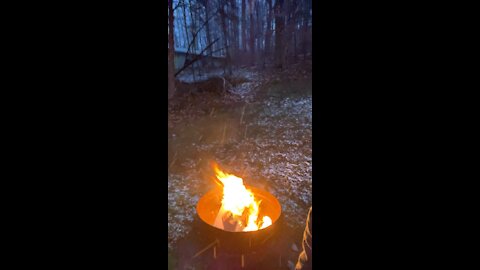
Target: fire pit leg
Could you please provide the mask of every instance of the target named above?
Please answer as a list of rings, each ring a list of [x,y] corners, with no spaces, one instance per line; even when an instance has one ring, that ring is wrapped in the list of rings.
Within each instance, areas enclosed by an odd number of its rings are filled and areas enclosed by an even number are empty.
[[[242,254],[241,257],[241,268],[244,268],[245,263],[244,262],[244,254]]]
[[[213,258],[216,259],[216,244],[213,248]]]
[[[215,241],[208,245],[203,249],[195,254],[192,258],[193,259],[199,256],[211,247],[214,246],[215,248],[218,242],[218,240],[215,240]]]

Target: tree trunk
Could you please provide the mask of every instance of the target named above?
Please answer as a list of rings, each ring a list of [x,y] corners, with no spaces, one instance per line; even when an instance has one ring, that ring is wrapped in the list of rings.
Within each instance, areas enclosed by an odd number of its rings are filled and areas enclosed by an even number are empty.
[[[175,76],[174,49],[175,51],[174,44],[174,25],[173,0],[169,0],[168,3],[168,11],[169,15],[168,26],[168,99],[172,98],[174,94],[176,89],[175,82]]]
[[[277,0],[276,4],[275,5],[275,54],[276,66],[282,68],[283,64],[284,53],[283,40],[284,28],[285,20],[283,10],[283,0]]]
[[[247,50],[246,43],[247,38],[246,29],[246,0],[242,0],[242,12],[241,10],[242,14],[241,28],[242,40],[242,49],[245,54]]]
[[[292,21],[292,25],[293,45],[293,60],[295,64],[297,61],[297,33],[298,35],[297,27],[297,21],[299,13],[298,4],[298,0],[293,0],[294,6],[293,4]]]
[[[304,36],[303,40],[303,44],[302,48],[304,56],[304,61],[306,58],[307,51],[308,37],[308,28],[310,13],[310,9],[311,3],[310,5],[310,0],[306,0],[308,1],[305,1],[305,5],[303,13],[303,36]]]
[[[262,48],[262,40],[264,36],[263,33],[263,20],[260,16],[260,6],[258,2],[259,1],[255,1],[255,6],[256,22],[255,37],[256,47],[256,51],[258,56],[258,60],[255,62],[259,62],[263,53]]]
[[[225,4],[220,7],[220,15],[222,27],[224,38],[224,45],[226,53],[225,65],[227,68],[230,76],[232,74],[231,65],[231,59],[229,51],[230,50],[228,42],[228,35],[226,21],[226,16],[224,8],[225,8]]]
[[[187,23],[187,17],[186,6],[184,2],[182,7],[183,15],[183,22],[186,35],[186,44],[190,44],[189,33],[189,29]],[[187,53],[188,55],[188,52]]]
[[[249,46],[252,64],[256,63],[255,62],[255,25],[253,13],[253,1],[250,1],[249,7],[250,21],[250,42]]]
[[[210,31],[210,29],[209,25],[210,25],[209,21],[208,21],[210,17],[209,16],[209,0],[206,0],[205,3],[205,16],[207,21],[206,24],[206,34],[207,44],[211,44],[212,43],[212,39]],[[208,50],[207,49],[207,54],[211,56],[212,56],[212,49],[210,46]]]
[[[231,4],[232,12],[231,10],[232,16],[232,22],[233,41],[232,40],[233,48],[233,59],[237,59],[239,48],[239,33],[238,16],[237,1],[235,0],[231,0]]]
[[[196,37],[196,34],[195,34],[197,26],[196,21],[196,15],[195,17],[192,11],[193,9],[192,1],[190,0],[189,1],[189,8],[191,24],[190,26],[191,30],[192,38],[191,42],[192,44],[194,54],[196,54],[198,49]],[[195,65],[191,65],[193,80],[196,81],[195,70]],[[187,56],[189,53],[190,52],[187,52]]]
[[[292,58],[293,52],[294,41],[295,21],[294,14],[296,5],[294,0],[285,0],[283,5],[284,9],[285,18],[286,20],[283,33],[284,45],[285,53],[284,51],[283,67],[286,67],[290,62]]]
[[[267,59],[270,55],[270,47],[272,31],[271,29],[272,13],[272,0],[267,0],[268,6],[267,24],[265,38],[265,48],[264,50],[265,56]]]

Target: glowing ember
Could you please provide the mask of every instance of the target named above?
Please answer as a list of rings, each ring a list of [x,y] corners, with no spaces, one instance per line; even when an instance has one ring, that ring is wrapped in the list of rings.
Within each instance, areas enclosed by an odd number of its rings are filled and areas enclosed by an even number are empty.
[[[220,224],[229,224],[233,229],[228,229],[235,231],[255,231],[270,226],[272,222],[271,218],[267,216],[263,216],[263,218],[259,220],[260,201],[256,201],[253,193],[244,186],[242,178],[221,171],[215,163],[213,166],[218,180],[223,184],[223,195],[222,204],[215,225],[221,227],[226,227]]]

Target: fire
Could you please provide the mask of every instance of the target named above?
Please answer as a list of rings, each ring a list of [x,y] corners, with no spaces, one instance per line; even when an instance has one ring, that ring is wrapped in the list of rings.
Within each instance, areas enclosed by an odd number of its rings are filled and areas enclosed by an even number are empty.
[[[243,179],[231,174],[225,173],[219,169],[217,165],[213,164],[217,179],[223,184],[223,194],[222,205],[219,213],[225,212],[240,226],[239,230],[246,231],[255,231],[270,226],[272,222],[271,218],[265,215],[260,221],[259,216],[259,208],[261,201],[256,201],[253,193],[244,186]]]

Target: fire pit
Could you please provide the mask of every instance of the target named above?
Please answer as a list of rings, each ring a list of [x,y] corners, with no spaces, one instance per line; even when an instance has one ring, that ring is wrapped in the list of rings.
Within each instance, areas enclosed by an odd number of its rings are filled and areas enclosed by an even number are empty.
[[[217,179],[221,182],[221,186],[210,191],[201,198],[198,203],[196,208],[198,216],[202,222],[205,233],[210,234],[215,238],[219,247],[225,250],[236,252],[246,253],[254,251],[262,246],[275,232],[281,216],[281,206],[277,199],[271,194],[266,191],[250,186],[243,185],[243,180],[233,175],[223,173],[215,166]]]

